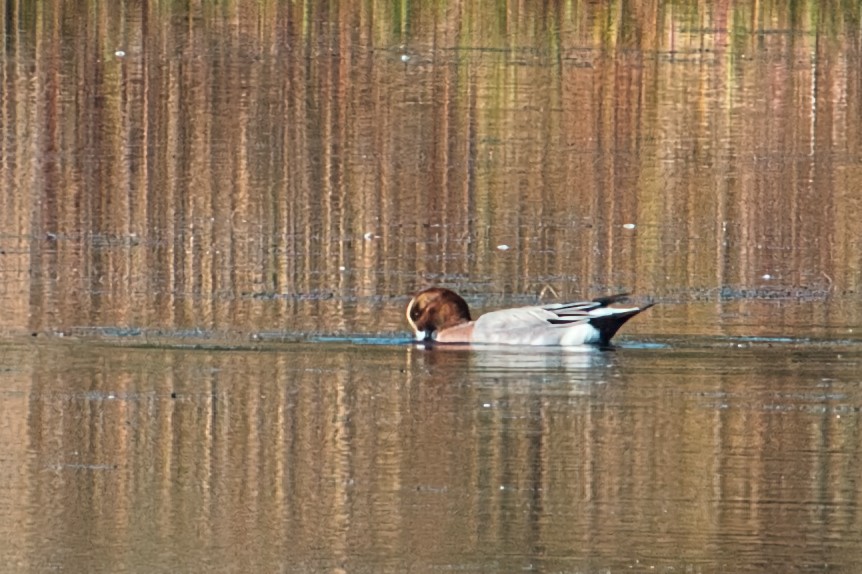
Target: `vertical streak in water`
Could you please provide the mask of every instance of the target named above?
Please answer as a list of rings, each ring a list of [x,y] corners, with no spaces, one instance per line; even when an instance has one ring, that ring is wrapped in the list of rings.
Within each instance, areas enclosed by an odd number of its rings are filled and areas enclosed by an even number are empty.
[[[810,124],[809,147],[809,157],[813,158],[816,146],[816,129],[817,107],[817,89],[818,85],[817,66],[820,50],[820,22],[818,16],[818,20],[815,33],[815,46],[813,54],[810,56],[812,69],[811,70],[811,111]],[[813,167],[813,161],[808,165]],[[809,184],[812,179],[809,178]]]

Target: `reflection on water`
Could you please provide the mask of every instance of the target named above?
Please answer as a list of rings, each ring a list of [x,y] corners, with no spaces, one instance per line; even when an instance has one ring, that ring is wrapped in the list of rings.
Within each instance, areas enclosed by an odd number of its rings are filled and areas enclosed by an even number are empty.
[[[566,383],[566,392],[582,392],[594,384],[605,382],[606,371],[612,364],[612,351],[589,348],[585,349],[529,348],[483,345],[474,351],[467,347],[453,346],[438,346],[428,349],[420,349],[421,345],[417,345],[412,350],[428,368],[444,365],[448,368],[456,367],[470,371],[471,381],[492,386],[510,382],[514,384],[524,380],[531,381],[535,373],[548,373],[553,380]]]
[[[669,571],[849,570],[859,562],[859,395],[862,258],[860,5],[815,3],[623,4],[428,2],[76,2],[4,2],[0,48],[0,335],[0,526],[4,563],[32,571],[614,571],[623,569]],[[408,294],[431,283],[457,287],[476,311],[630,290],[661,304],[625,326],[614,352],[424,350],[403,343]]]
[[[855,300],[860,288],[860,123],[859,7],[847,5],[825,17],[815,2],[790,10],[778,3],[680,9],[668,3],[630,12],[615,5],[562,9],[540,5],[496,11],[472,2],[445,9],[430,4],[410,5],[405,14],[382,2],[337,8],[314,3],[234,2],[216,6],[149,3],[86,5],[67,1],[23,7],[9,3],[0,107],[3,129],[0,258],[0,327],[15,334],[93,325],[216,330],[369,333],[399,329],[403,320],[392,301],[432,282],[457,286],[474,298],[528,298],[555,291],[564,300],[624,289],[674,302],[765,299]],[[862,319],[856,304],[847,309],[858,324]]]
[[[104,347],[75,343],[9,343],[0,348],[0,397],[3,470],[4,557],[26,570],[123,571],[178,571],[205,570],[402,572],[408,570],[599,571],[629,568],[687,571],[835,568],[843,571],[860,562],[860,395],[858,345],[810,347],[801,343],[666,340],[661,351],[636,347],[594,353],[427,351],[410,346],[290,343],[271,350],[222,351]]]

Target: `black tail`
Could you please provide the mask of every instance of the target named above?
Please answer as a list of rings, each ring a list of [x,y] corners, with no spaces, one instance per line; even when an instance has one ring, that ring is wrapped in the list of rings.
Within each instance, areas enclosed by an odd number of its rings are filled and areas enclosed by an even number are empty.
[[[609,344],[611,339],[622,326],[630,319],[636,315],[652,306],[653,302],[639,308],[604,316],[592,317],[589,320],[590,324],[600,332],[601,344],[605,345]]]

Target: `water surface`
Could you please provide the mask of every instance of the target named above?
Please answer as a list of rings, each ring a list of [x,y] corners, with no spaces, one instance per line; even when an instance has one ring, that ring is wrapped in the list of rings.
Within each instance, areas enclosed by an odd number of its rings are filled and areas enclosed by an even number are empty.
[[[377,345],[301,343],[234,349],[131,348],[62,342],[9,342],[1,349],[0,402],[3,406],[4,523],[5,559],[28,570],[147,571],[449,571],[614,571],[624,569],[670,571],[793,571],[825,568],[849,572],[859,561],[859,466],[862,353],[856,344],[666,338],[628,344],[608,352],[423,350],[404,345]]]
[[[442,3],[233,2],[7,2],[3,5],[0,80],[0,492],[0,558],[18,571],[505,572],[733,572],[852,571],[860,561],[859,466],[862,239],[860,6],[856,3],[723,3],[719,6]],[[412,292],[431,284],[457,288],[476,311],[626,292],[657,305],[625,326],[615,351],[418,349],[408,344],[403,312]]]

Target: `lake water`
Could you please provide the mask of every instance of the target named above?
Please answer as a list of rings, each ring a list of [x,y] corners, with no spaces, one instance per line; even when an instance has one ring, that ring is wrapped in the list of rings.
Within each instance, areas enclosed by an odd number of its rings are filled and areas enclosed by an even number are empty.
[[[8,2],[4,5],[0,107],[0,559],[9,571],[114,572],[735,572],[856,571],[862,560],[862,64],[862,9],[854,4],[725,3],[720,6],[480,3],[288,3],[260,0],[213,3],[123,2]],[[626,292],[657,305],[622,328],[614,350],[424,349],[410,345],[403,311],[412,293],[430,284],[457,288],[476,311]]]

